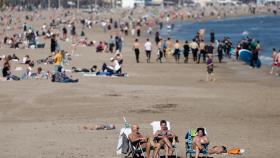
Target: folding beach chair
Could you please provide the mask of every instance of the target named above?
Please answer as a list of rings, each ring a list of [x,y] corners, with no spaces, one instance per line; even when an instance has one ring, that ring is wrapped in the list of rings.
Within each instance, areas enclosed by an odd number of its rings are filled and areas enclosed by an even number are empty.
[[[174,150],[173,155],[174,156],[177,158],[178,156],[177,145],[175,144],[179,142],[177,135],[173,141],[172,139],[172,146]],[[160,121],[155,121],[151,123],[151,125],[153,129],[153,136],[158,130],[162,129],[160,127]],[[167,122],[167,126],[168,130],[171,130],[170,123],[169,121],[165,121]],[[155,144],[157,141],[157,140],[155,137],[154,140]],[[162,146],[161,149],[164,149]],[[157,156],[160,158],[160,155]]]
[[[186,146],[185,144],[186,152],[186,157],[189,158],[190,158],[194,157],[195,153],[196,153],[194,149],[193,148],[193,142],[192,144],[193,139],[196,135],[196,130],[193,129],[189,129],[186,134],[185,139]],[[205,146],[205,150],[203,150],[199,153],[201,154],[205,157],[208,157],[208,146],[209,145]],[[205,132],[207,136],[207,132],[205,128]]]
[[[130,151],[127,156],[128,158],[131,154],[132,156],[132,158],[146,158],[146,148],[144,148],[142,147],[140,142],[139,142],[135,145],[134,146],[130,140],[129,141],[129,147]]]

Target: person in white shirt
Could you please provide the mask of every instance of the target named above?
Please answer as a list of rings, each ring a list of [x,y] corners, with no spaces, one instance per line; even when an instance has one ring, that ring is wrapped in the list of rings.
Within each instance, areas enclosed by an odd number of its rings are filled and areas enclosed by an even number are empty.
[[[106,63],[103,64],[102,69],[103,73],[106,69],[106,71],[112,74],[119,73],[120,69],[121,69],[121,65],[119,63],[117,59],[112,57],[110,60],[111,61],[111,65],[108,66]]]
[[[144,45],[147,59],[147,63],[150,63],[151,54],[152,48],[152,44],[148,38],[146,42]]]

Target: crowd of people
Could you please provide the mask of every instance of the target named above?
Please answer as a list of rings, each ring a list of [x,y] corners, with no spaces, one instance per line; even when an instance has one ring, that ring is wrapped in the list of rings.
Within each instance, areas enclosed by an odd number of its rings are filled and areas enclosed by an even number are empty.
[[[231,58],[233,44],[228,36],[221,40],[216,39],[214,30],[210,30],[210,41],[205,40],[205,34],[206,30],[202,29],[198,30],[193,39],[184,41],[174,40],[168,37],[162,37],[160,33],[165,25],[173,29],[175,24],[172,21],[181,20],[185,20],[196,16],[203,17],[206,13],[199,15],[192,13],[186,13],[182,10],[176,11],[168,9],[161,12],[157,15],[150,13],[139,16],[137,10],[127,11],[120,12],[122,19],[117,19],[100,16],[99,14],[87,16],[78,16],[73,12],[69,11],[57,12],[58,15],[50,16],[49,25],[46,21],[41,27],[37,27],[31,26],[35,19],[46,19],[37,10],[28,15],[24,16],[24,18],[16,17],[12,15],[4,14],[1,18],[0,22],[3,26],[3,40],[0,44],[0,47],[7,45],[12,48],[23,48],[27,49],[31,48],[36,49],[45,47],[45,43],[40,41],[46,40],[50,40],[50,54],[46,58],[37,60],[37,63],[28,56],[24,56],[23,63],[32,65],[30,68],[43,63],[55,65],[53,71],[48,70],[49,73],[57,73],[58,68],[62,67],[63,72],[65,64],[69,64],[74,57],[78,46],[95,47],[96,53],[112,53],[111,64],[103,63],[98,73],[103,72],[109,72],[106,74],[122,74],[122,68],[123,63],[122,54],[125,46],[125,41],[129,35],[135,39],[132,47],[135,53],[135,58],[137,63],[141,62],[140,55],[143,51],[146,56],[146,63],[152,63],[152,56],[156,55],[156,62],[161,63],[165,62],[170,63],[173,57],[175,63],[188,63],[192,62],[197,64],[202,63],[206,64],[207,76],[207,81],[215,81],[214,72],[214,60],[215,54],[217,51],[218,60],[221,64],[225,56]],[[255,67],[261,49],[260,42],[249,38],[243,38],[237,45],[235,51],[236,60],[240,59],[238,51],[241,49],[247,49],[252,51],[251,67]],[[99,40],[89,40],[89,35],[85,33],[87,29],[91,29],[100,27],[105,34],[110,36],[107,40],[103,41]],[[7,59],[3,59],[3,71],[5,67],[5,73],[4,79],[12,79],[16,77],[10,77],[6,78],[8,68],[11,64]],[[59,43],[71,41],[71,44],[69,53],[61,48]],[[274,61],[273,67],[277,66],[278,58],[273,57]],[[8,36],[5,32],[13,30],[13,36]],[[146,38],[146,42],[142,45],[140,42],[142,38]],[[82,28],[78,34],[77,28]],[[151,40],[154,33],[154,41]],[[275,69],[271,69],[273,74]],[[209,15],[216,14],[212,12]],[[14,29],[10,27],[14,25]]]

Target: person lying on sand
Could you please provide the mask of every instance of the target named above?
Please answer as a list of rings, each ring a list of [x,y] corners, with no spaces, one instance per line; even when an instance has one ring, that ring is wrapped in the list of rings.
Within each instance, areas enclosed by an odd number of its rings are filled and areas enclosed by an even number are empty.
[[[142,148],[146,148],[146,157],[149,158],[150,158],[151,144],[149,140],[149,138],[143,136],[139,131],[139,126],[137,125],[132,125],[132,128],[131,126],[132,133],[128,135],[128,138],[133,146],[137,146],[139,142]]]
[[[99,71],[96,65],[93,65],[90,69],[84,68],[80,68],[72,67],[72,72],[83,72],[87,73],[92,72],[90,73],[97,72]]]

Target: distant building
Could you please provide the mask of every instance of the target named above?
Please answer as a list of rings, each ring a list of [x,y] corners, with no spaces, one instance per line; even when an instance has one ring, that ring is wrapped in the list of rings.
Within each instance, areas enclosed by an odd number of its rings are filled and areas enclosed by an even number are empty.
[[[124,8],[129,8],[140,7],[144,7],[145,5],[145,0],[119,0],[116,2],[119,7]]]
[[[280,0],[257,0],[257,4],[261,4],[272,3],[280,3]]]

